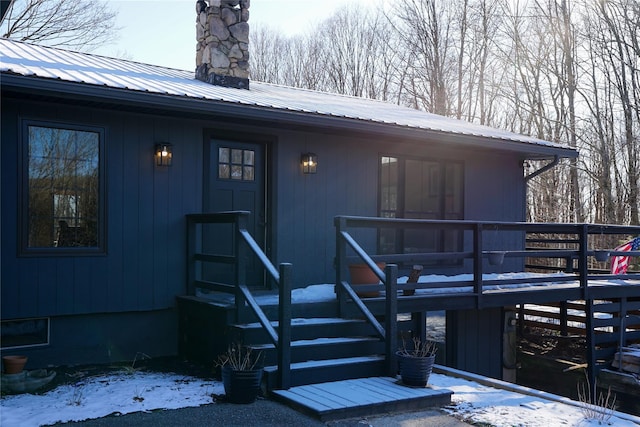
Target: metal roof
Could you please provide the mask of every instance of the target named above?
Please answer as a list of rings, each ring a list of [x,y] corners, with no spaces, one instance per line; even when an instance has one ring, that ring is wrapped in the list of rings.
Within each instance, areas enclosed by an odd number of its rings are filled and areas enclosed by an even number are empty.
[[[282,115],[301,114],[311,118],[330,118],[346,120],[366,125],[380,125],[408,130],[429,131],[444,135],[487,138],[496,141],[519,143],[520,148],[508,148],[517,151],[532,151],[538,154],[550,154],[574,158],[578,153],[568,146],[489,127],[466,122],[380,101],[251,81],[249,90],[238,89],[215,86],[195,79],[194,72],[174,69],[124,60],[0,39],[0,72],[5,76],[22,76],[78,84],[88,88],[108,88],[124,90],[129,93],[168,96],[186,100],[206,101],[205,106],[250,107]]]

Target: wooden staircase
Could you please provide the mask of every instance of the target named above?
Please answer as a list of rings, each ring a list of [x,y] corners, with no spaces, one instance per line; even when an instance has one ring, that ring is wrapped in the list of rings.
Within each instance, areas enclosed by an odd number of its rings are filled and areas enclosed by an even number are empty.
[[[348,319],[337,317],[335,310],[336,302],[306,304],[293,304],[293,317],[291,323],[291,386],[295,386],[385,375],[384,343],[377,337],[371,324],[362,319]],[[239,343],[261,353],[265,367],[264,384],[267,390],[277,389],[277,350],[271,342],[265,329],[248,312],[240,316],[240,323],[236,322],[235,305],[228,302],[216,301],[215,297],[209,298],[182,296],[177,299],[180,315],[180,353],[190,359],[209,364],[232,343]],[[261,307],[270,320],[271,326],[278,329],[277,306],[265,305]]]
[[[396,375],[392,353],[395,349],[397,329],[395,318],[397,306],[395,297],[386,298],[384,312],[387,319],[394,319],[383,327],[376,318],[345,281],[340,278],[346,265],[339,269],[339,298],[333,301],[293,304],[291,299],[292,289],[292,264],[282,263],[276,269],[246,228],[249,212],[235,211],[206,214],[187,214],[187,295],[177,298],[179,317],[179,353],[189,358],[211,363],[232,344],[239,344],[260,351],[264,357],[266,387],[286,389],[297,385],[391,374]],[[265,282],[258,286],[248,286],[247,281],[248,258],[257,260],[266,273]],[[210,252],[206,243],[212,234],[220,234],[220,230],[227,230],[233,238],[226,242],[230,247]],[[379,278],[383,273],[389,286],[395,286],[397,278],[397,266],[392,266],[382,273],[364,252],[368,264],[374,268]],[[344,319],[349,298],[356,303],[362,319]],[[220,264],[232,266],[233,276],[228,278],[213,267]],[[260,292],[271,293],[268,298],[261,298]],[[276,291],[259,291],[266,288]]]
[[[384,345],[374,334],[373,327],[363,320],[328,317],[317,317],[315,318],[296,318],[292,320],[291,365],[291,386],[295,386],[341,380],[384,375]],[[275,346],[270,343],[267,335],[259,323],[229,325],[230,336],[235,342],[240,342],[256,351],[261,351],[265,366],[265,384],[268,390],[277,388],[277,354]],[[274,320],[271,325],[275,328],[279,325]]]

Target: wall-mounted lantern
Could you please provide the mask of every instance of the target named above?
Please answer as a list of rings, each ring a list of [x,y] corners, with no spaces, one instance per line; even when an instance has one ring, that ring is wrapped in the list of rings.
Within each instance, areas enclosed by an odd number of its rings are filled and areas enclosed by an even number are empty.
[[[304,153],[301,157],[302,170],[304,174],[315,174],[317,170],[317,155],[313,153]]]
[[[159,143],[161,144],[156,144],[155,148],[156,166],[172,166],[172,157],[173,153],[172,150],[172,145],[168,143]]]

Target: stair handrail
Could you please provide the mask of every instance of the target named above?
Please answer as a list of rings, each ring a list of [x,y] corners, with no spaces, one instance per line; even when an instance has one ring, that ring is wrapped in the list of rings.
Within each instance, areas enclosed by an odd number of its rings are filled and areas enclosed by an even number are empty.
[[[288,389],[290,385],[291,337],[291,293],[292,263],[281,263],[279,273],[247,230],[247,221],[250,213],[246,211],[240,211],[235,222],[236,233],[238,240],[236,247],[236,315],[238,320],[245,301],[262,326],[267,332],[271,341],[276,348],[278,362],[277,381],[280,388]],[[278,329],[279,333],[275,331],[270,321],[259,305],[246,285],[246,255],[247,249],[257,257],[278,287],[279,291],[279,315],[284,316],[278,320]]]
[[[385,368],[388,375],[395,376],[397,369],[395,354],[397,347],[397,285],[398,267],[394,264],[386,264],[384,272],[376,265],[372,259],[344,228],[346,227],[346,219],[339,217],[335,217],[336,233],[336,291],[339,303],[339,311],[341,315],[346,311],[346,299],[345,292],[365,318],[368,323],[373,327],[379,337],[385,344]],[[345,260],[347,244],[351,247],[361,259],[375,274],[384,284],[386,293],[385,304],[385,323],[384,328],[345,279],[346,263],[341,261]]]
[[[279,387],[286,389],[290,387],[291,315],[292,263],[280,263],[277,270],[247,229],[247,222],[250,212],[246,211],[229,211],[224,212],[205,214],[192,214],[187,216],[188,232],[188,288],[195,288],[196,276],[195,263],[197,248],[202,246],[196,236],[196,223],[228,223],[233,225],[236,242],[233,258],[226,257],[224,261],[235,263],[235,283],[232,285],[236,310],[236,321],[240,320],[241,311],[245,310],[245,304],[257,318],[259,322],[277,351],[278,376],[277,380]],[[253,254],[260,262],[278,288],[279,302],[279,312],[278,332],[275,329],[246,284],[246,260],[249,254]],[[215,288],[227,293],[230,287],[222,284]],[[214,262],[224,258],[214,256],[205,258]]]

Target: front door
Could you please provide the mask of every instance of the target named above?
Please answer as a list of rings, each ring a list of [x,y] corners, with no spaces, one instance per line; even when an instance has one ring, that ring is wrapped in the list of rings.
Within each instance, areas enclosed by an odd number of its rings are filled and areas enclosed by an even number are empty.
[[[204,203],[204,212],[236,211],[241,210],[250,212],[247,228],[260,247],[265,250],[266,231],[265,184],[265,148],[263,144],[215,139],[210,139],[205,150],[205,172],[208,180],[205,186]],[[230,227],[218,227],[206,234],[205,249],[217,253],[233,254],[233,235]],[[264,286],[264,270],[255,257],[251,255],[248,259],[247,284],[253,286]],[[232,266],[218,265],[208,271],[207,279],[230,284],[233,280],[233,270]]]

